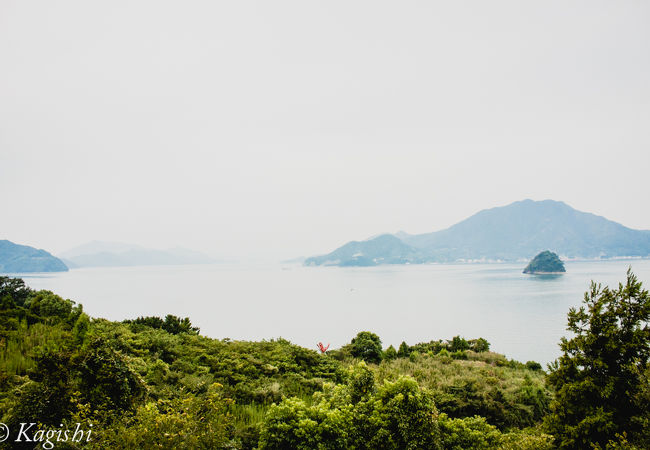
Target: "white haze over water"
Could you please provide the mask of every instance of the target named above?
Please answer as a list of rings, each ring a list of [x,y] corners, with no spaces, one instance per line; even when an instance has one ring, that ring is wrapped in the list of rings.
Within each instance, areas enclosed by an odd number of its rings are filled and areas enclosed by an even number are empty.
[[[82,304],[90,316],[119,320],[142,316],[174,314],[183,317],[187,316],[201,328],[201,333],[210,337],[255,340],[283,337],[294,343],[314,349],[317,342],[331,343],[334,349],[346,344],[360,331],[369,330],[379,334],[385,347],[392,344],[397,347],[403,339],[410,344],[461,335],[467,338],[485,337],[493,350],[520,361],[536,360],[544,365],[559,356],[558,344],[561,336],[566,336],[566,316],[570,307],[579,306],[592,279],[614,288],[624,280],[629,265],[646,287],[650,287],[650,260],[626,261],[566,262],[567,273],[560,276],[541,277],[521,274],[522,266],[510,264],[421,265],[387,266],[368,268],[306,267],[287,265],[217,265],[195,266],[81,269],[65,273],[25,276],[26,281],[32,288],[49,289]]]
[[[633,1],[444,2],[164,1],[3,0],[0,4],[0,173],[2,238],[59,253],[90,240],[119,241],[157,248],[188,247],[226,258],[274,260],[325,253],[349,240],[402,229],[414,234],[439,230],[483,209],[527,198],[561,200],[578,209],[599,214],[634,228],[649,229],[647,170],[650,165],[650,2]],[[306,277],[318,277],[327,272],[304,272]]]

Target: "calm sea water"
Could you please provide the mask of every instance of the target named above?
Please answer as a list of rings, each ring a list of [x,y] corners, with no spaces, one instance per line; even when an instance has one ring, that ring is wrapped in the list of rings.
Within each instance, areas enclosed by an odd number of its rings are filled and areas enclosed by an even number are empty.
[[[566,334],[566,315],[570,307],[579,305],[592,279],[613,286],[624,280],[629,265],[641,281],[650,289],[650,260],[627,261],[566,262],[567,273],[560,276],[533,276],[521,274],[522,264],[485,264],[384,266],[369,268],[318,268],[284,265],[214,265],[79,269],[59,274],[24,275],[26,281],[32,288],[49,290],[82,304],[91,316],[119,320],[146,315],[164,315],[169,313],[188,318],[209,337],[254,340],[282,337],[300,345],[315,349],[316,342],[330,343],[336,348],[350,341],[358,331],[369,330],[379,334],[386,348],[390,343],[396,347],[403,340],[410,344],[461,335],[467,338],[485,337],[493,350],[520,361],[535,360],[545,364],[559,356],[559,338]]]

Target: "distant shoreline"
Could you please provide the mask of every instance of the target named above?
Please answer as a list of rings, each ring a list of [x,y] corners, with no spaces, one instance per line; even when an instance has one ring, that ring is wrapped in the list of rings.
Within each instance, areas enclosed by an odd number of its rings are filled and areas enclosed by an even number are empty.
[[[560,272],[556,271],[552,272],[538,271],[531,271],[527,272],[525,271],[521,273],[523,273],[529,275],[561,275],[567,273],[565,272]]]

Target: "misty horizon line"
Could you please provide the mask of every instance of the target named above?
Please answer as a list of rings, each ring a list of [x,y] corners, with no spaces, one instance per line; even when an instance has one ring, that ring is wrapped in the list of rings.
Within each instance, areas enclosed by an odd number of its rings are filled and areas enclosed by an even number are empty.
[[[65,254],[88,245],[97,244],[102,245],[123,246],[124,250],[118,251],[92,252],[87,254],[108,253],[118,254],[135,249],[162,252],[176,250],[197,252],[213,259],[215,263],[254,262],[269,261],[288,262],[297,261],[308,258],[308,252],[298,255],[294,253],[283,253],[267,254],[261,252],[244,255],[240,253],[230,254],[223,252],[175,243],[153,245],[147,244],[141,241],[129,242],[125,240],[95,238],[70,247],[65,250],[52,251],[46,248],[26,242],[15,242],[22,245],[27,245],[47,251],[57,257],[65,259]],[[530,198],[483,208],[448,226],[424,233],[444,231],[479,213],[520,203],[528,202],[539,203],[550,202],[563,204],[577,211],[589,214],[612,221],[632,230],[647,231],[648,229],[636,229],[628,227],[624,224],[613,221],[604,216],[580,210],[563,201],[546,198],[542,200],[534,200]],[[350,242],[366,242],[384,235],[405,236],[412,236],[423,233],[410,233],[402,228],[394,232],[367,232],[364,238],[342,240],[341,245]],[[9,237],[7,240],[13,241]],[[322,252],[327,252],[325,248]]]

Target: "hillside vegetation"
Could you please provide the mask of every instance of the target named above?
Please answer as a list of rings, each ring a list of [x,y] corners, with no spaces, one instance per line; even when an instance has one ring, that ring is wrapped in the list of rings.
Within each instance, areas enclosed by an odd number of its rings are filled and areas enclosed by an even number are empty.
[[[584,418],[593,421],[594,411],[601,411],[598,432],[569,427],[580,417],[568,416],[567,401],[579,401],[567,395],[574,390],[564,384],[589,380],[576,366],[568,372],[572,360],[568,352],[548,376],[537,362],[520,363],[490,351],[486,339],[467,340],[461,337],[384,349],[377,334],[363,330],[342,348],[322,354],[281,339],[258,342],[219,340],[202,336],[189,319],[172,316],[139,318],[118,322],[90,318],[80,306],[49,291],[32,291],[19,279],[0,277],[0,420],[13,432],[3,448],[34,448],[34,442],[14,442],[21,423],[37,422],[31,438],[48,449],[46,430],[74,429],[77,423],[93,430],[90,442],[55,441],[56,448],[302,448],[379,449],[384,448],[507,449],[581,448],[590,431],[600,444],[632,447],[647,443],[648,416],[647,351],[629,352],[630,362],[616,377],[627,381],[628,404],[620,397],[603,398],[612,405],[583,409]],[[616,298],[613,291],[591,292],[601,303]],[[612,408],[627,408],[634,405],[622,422],[613,416]],[[647,292],[628,286],[628,293],[647,303]],[[649,337],[640,332],[635,335],[635,345],[647,345]],[[623,334],[628,337],[638,331],[632,320]],[[610,335],[615,341],[616,329],[610,327]],[[566,348],[580,346],[565,340]]]

